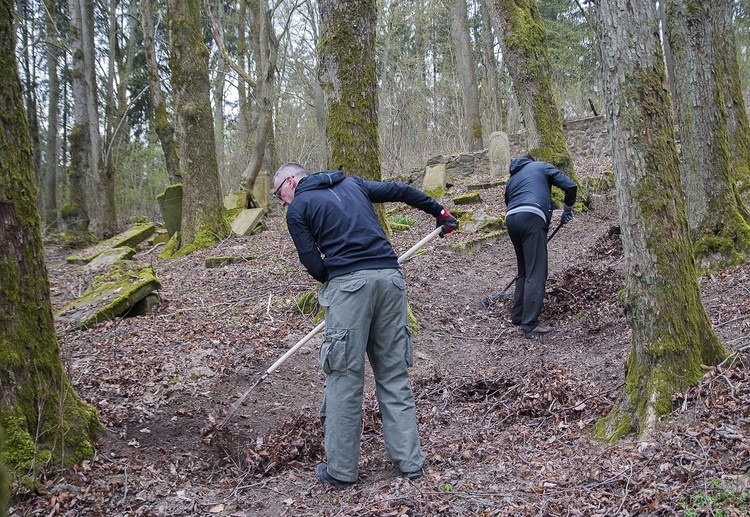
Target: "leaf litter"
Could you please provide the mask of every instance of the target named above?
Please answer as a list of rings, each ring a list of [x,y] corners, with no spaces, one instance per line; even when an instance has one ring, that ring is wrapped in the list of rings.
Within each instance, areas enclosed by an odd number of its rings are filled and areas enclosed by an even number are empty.
[[[321,337],[314,338],[257,387],[223,430],[216,427],[233,401],[260,378],[269,366],[316,325],[312,315],[302,313],[296,301],[317,287],[300,266],[280,209],[274,206],[266,219],[266,230],[254,236],[227,239],[214,248],[169,261],[158,260],[155,249],[140,251],[134,259],[153,266],[162,284],[160,307],[150,315],[112,320],[83,331],[57,326],[60,346],[75,389],[97,409],[107,431],[97,440],[95,458],[69,469],[45,468],[40,490],[15,492],[10,515],[228,515],[362,516],[649,515],[748,515],[750,486],[750,265],[735,266],[701,279],[703,300],[717,334],[733,354],[723,364],[707,370],[700,384],[674,396],[673,411],[650,436],[607,444],[592,440],[591,433],[621,393],[630,335],[617,299],[623,284],[623,259],[613,191],[587,195],[591,210],[581,213],[550,242],[550,273],[542,318],[556,329],[548,337],[527,341],[509,320],[510,297],[502,297],[485,309],[478,300],[502,288],[515,274],[515,257],[507,236],[480,246],[468,254],[451,251],[449,244],[477,237],[461,231],[432,242],[404,264],[410,307],[420,323],[411,375],[423,447],[428,457],[421,480],[402,479],[384,452],[381,422],[370,371],[366,378],[359,480],[352,490],[337,491],[316,483],[315,464],[324,460],[323,439],[317,413],[324,379],[316,356]],[[57,309],[80,294],[88,280],[82,267],[65,263],[66,251],[51,243],[46,249],[53,304]],[[407,207],[392,206],[417,224],[392,236],[399,255],[432,230],[430,217]],[[481,190],[481,207],[490,214],[503,212],[503,186]],[[592,160],[576,164],[579,179],[612,168],[610,163]],[[203,265],[207,256],[250,256],[246,262],[208,269]],[[454,195],[468,187],[454,184]]]

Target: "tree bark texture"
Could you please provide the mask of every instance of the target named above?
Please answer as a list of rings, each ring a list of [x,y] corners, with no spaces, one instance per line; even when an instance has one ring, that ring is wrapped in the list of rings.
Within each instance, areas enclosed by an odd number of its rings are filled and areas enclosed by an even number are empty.
[[[733,176],[727,120],[721,85],[728,79],[719,54],[726,53],[726,34],[720,22],[722,17],[720,3],[731,7],[730,0],[668,0],[666,7],[666,31],[674,62],[673,92],[680,130],[682,172],[684,178],[688,221],[697,264],[702,272],[743,262],[750,247],[750,228],[741,213],[738,204],[740,199]]]
[[[70,42],[72,54],[72,66],[73,76],[72,80],[74,123],[69,135],[70,166],[68,170],[69,190],[69,199],[62,209],[62,216],[65,223],[68,238],[77,239],[88,239],[89,218],[86,191],[86,178],[90,172],[91,160],[90,147],[91,147],[88,121],[87,92],[81,25],[81,16],[80,5],[79,1],[71,1],[70,6]]]
[[[744,100],[738,60],[738,52],[733,18],[734,14],[734,5],[732,1],[722,0],[715,6],[720,10],[717,19],[717,32],[723,35],[723,50],[718,56],[723,74],[723,81],[719,84],[722,88],[727,120],[727,128],[729,135],[729,145],[732,164],[732,180],[736,187],[736,192],[740,199],[738,205],[745,221],[750,222],[750,125]]]
[[[165,159],[165,164],[170,183],[177,183],[180,179],[179,163],[175,143],[174,128],[169,118],[164,97],[161,86],[154,39],[154,27],[151,0],[141,0],[141,24],[144,40],[144,48],[148,73],[151,104],[154,114],[154,127],[160,142]]]
[[[278,48],[278,42],[273,25],[272,14],[266,0],[261,0],[259,5],[258,22],[259,34],[257,60],[259,75],[257,82],[258,114],[256,125],[253,132],[250,158],[247,166],[242,175],[243,187],[250,192],[263,165],[269,138],[272,134],[274,94]]]
[[[355,174],[369,180],[381,180],[381,170],[377,110],[377,91],[375,55],[375,42],[377,9],[375,0],[365,0],[358,2],[340,2],[336,0],[320,0],[319,7],[322,26],[319,50],[320,81],[325,93],[327,106],[326,133],[328,141],[328,168],[341,170],[350,175]]]
[[[37,187],[35,183],[28,125],[21,95],[21,85],[14,53],[11,0],[0,0],[0,106],[0,191],[0,277],[0,426],[6,435],[2,453],[5,461],[21,472],[35,472],[51,460],[71,463],[92,456],[94,452],[90,440],[100,428],[95,409],[81,400],[72,388],[63,369],[54,326],[48,279],[44,258],[39,213],[36,206]]]
[[[472,45],[469,30],[466,0],[454,0],[454,4],[451,17],[451,31],[455,52],[455,59],[461,85],[465,120],[464,137],[464,146],[467,151],[477,151],[484,148],[480,109],[479,89],[477,85]]]
[[[493,0],[490,9],[500,34],[507,68],[512,79],[514,90],[528,135],[528,150],[538,159],[551,163],[575,180],[572,159],[562,127],[561,116],[554,98],[550,81],[550,68],[546,45],[546,32],[536,4],[536,0]]]
[[[59,117],[60,85],[58,76],[59,46],[56,23],[57,17],[56,0],[45,0],[45,4],[48,14],[46,18],[46,45],[49,95],[48,104],[48,122],[46,144],[46,160],[44,176],[44,210],[43,225],[45,230],[56,231],[58,226],[57,176],[60,153],[58,137],[59,127]]]
[[[210,85],[208,73],[208,51],[203,39],[200,23],[200,5],[198,0],[168,0],[168,23],[171,53],[170,62],[175,103],[177,133],[180,144],[180,170],[182,174],[183,190],[181,233],[181,247],[188,245],[207,247],[228,234],[228,226],[223,217],[223,208],[215,147],[214,129],[210,99]]]
[[[602,58],[603,80],[609,130],[612,139],[618,210],[625,261],[626,274],[622,300],[627,321],[632,330],[632,348],[627,364],[625,388],[610,414],[599,423],[598,434],[612,441],[631,431],[643,432],[652,429],[660,416],[672,411],[671,395],[696,383],[703,375],[701,364],[716,365],[727,353],[713,332],[701,300],[690,240],[668,91],[660,42],[657,12],[651,0],[597,0],[594,4],[595,29]]]

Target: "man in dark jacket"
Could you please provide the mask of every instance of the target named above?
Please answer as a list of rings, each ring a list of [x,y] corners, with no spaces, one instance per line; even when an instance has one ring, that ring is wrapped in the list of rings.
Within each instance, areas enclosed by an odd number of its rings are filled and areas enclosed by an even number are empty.
[[[415,480],[421,476],[425,456],[421,448],[416,421],[415,404],[407,369],[413,358],[411,334],[407,324],[406,285],[397,257],[376,216],[372,203],[404,202],[435,217],[437,223],[447,234],[458,227],[456,219],[433,199],[416,189],[401,183],[367,181],[355,176],[347,177],[340,171],[326,171],[310,175],[300,164],[286,163],[279,168],[273,178],[274,194],[287,209],[287,225],[301,261],[311,276],[322,283],[318,296],[321,305],[326,307],[324,340],[320,350],[320,359],[326,378],[320,416],[324,431],[327,462],[318,464],[316,474],[320,481],[341,489],[352,486],[358,477],[362,405],[366,354],[374,374],[386,452],[405,477]]]
[[[572,208],[576,200],[577,186],[569,177],[549,163],[534,160],[529,154],[513,160],[510,165],[510,177],[506,185],[505,200],[507,206],[506,221],[508,232],[514,247],[517,261],[518,275],[515,286],[514,303],[511,312],[511,320],[514,325],[520,325],[526,338],[535,338],[553,331],[552,327],[540,324],[539,317],[542,309],[548,270],[547,234],[552,217],[551,185],[555,185],[564,192],[564,207],[560,222],[564,225],[573,219]]]

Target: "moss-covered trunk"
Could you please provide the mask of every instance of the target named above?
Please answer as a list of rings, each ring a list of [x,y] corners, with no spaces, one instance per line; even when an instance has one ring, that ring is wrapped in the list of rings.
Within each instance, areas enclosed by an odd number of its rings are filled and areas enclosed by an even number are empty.
[[[11,0],[0,0],[0,105],[5,106],[0,112],[0,195],[0,276],[2,282],[0,289],[0,426],[6,435],[3,450],[4,459],[18,476],[33,474],[36,469],[51,461],[68,464],[93,455],[91,440],[101,427],[94,408],[82,401],[72,388],[63,368],[54,327],[47,274],[44,258],[28,127],[21,97],[21,89],[14,53],[13,29],[11,24],[12,4]]]
[[[377,4],[374,0],[343,3],[331,0],[321,0],[319,4],[322,25],[319,52],[319,74],[327,105],[326,134],[328,145],[328,168],[341,170],[348,175],[357,175],[369,180],[378,181],[382,180],[378,128],[378,109],[375,52]],[[376,206],[379,220],[389,234],[383,206]]]
[[[180,145],[180,167],[183,189],[181,235],[181,247],[195,246],[208,247],[229,234],[229,227],[223,216],[223,208],[215,145],[213,117],[210,102],[210,84],[208,74],[208,51],[202,37],[200,21],[200,4],[198,0],[168,0],[168,23],[171,55],[170,62],[175,101],[177,135]]]
[[[545,161],[554,165],[576,181],[572,159],[563,130],[561,118],[551,87],[549,58],[547,52],[546,31],[535,0],[494,0],[490,9],[502,37],[502,44],[509,74],[513,81],[513,86],[528,136],[528,149],[537,159]]]
[[[65,224],[65,228],[68,239],[76,241],[88,241],[89,218],[86,191],[86,178],[90,172],[90,136],[89,132],[84,59],[81,25],[80,4],[73,4],[70,13],[70,39],[71,43],[73,76],[72,82],[73,96],[74,125],[69,134],[69,142],[70,164],[68,169],[69,201],[63,205],[61,214]]]
[[[680,130],[682,172],[684,179],[688,220],[696,261],[702,273],[743,262],[750,247],[750,226],[741,213],[741,204],[734,177],[724,96],[727,92],[720,86],[730,80],[726,66],[729,60],[722,60],[719,54],[725,54],[728,38],[721,11],[724,1],[708,2],[701,0],[668,0],[666,7],[666,31],[672,52],[675,68],[673,92]]]
[[[670,100],[666,84],[656,11],[649,0],[612,0],[595,4],[595,26],[601,52],[608,125],[612,140],[618,207],[626,269],[626,278],[622,299],[627,320],[632,330],[632,348],[627,367],[625,388],[610,414],[599,423],[598,435],[612,440],[632,431],[642,432],[653,428],[660,417],[672,409],[672,394],[696,383],[703,374],[701,364],[713,365],[722,360],[726,352],[713,332],[701,300],[690,240],[673,129]]]
[[[141,24],[144,41],[144,50],[148,73],[151,104],[154,111],[154,126],[165,157],[165,162],[170,184],[177,183],[181,177],[174,139],[174,128],[168,117],[165,101],[160,82],[158,64],[156,58],[154,35],[154,26],[151,0],[141,0]]]

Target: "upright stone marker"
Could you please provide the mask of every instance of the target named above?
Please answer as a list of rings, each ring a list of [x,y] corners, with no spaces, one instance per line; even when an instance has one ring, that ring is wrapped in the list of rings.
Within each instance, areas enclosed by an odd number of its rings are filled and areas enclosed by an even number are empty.
[[[427,166],[425,175],[423,179],[422,190],[424,192],[432,197],[438,198],[444,196],[446,185],[446,168],[444,163],[439,163]]]
[[[180,230],[181,224],[182,202],[182,184],[168,185],[165,190],[161,195],[157,196],[157,200],[159,205],[166,228],[170,237],[176,232]]]
[[[490,137],[489,150],[490,170],[491,176],[506,179],[506,181],[509,176],[510,156],[509,139],[507,134],[501,131],[491,133]]]

